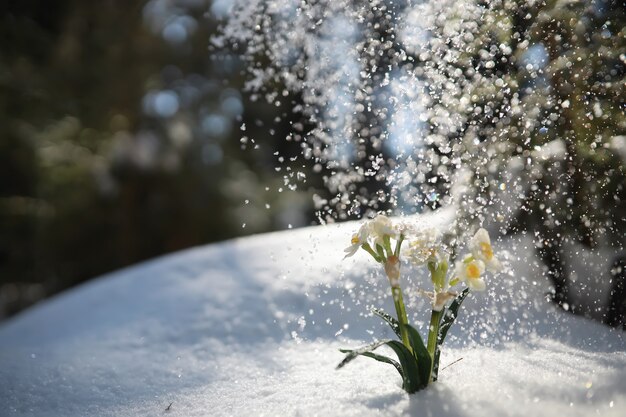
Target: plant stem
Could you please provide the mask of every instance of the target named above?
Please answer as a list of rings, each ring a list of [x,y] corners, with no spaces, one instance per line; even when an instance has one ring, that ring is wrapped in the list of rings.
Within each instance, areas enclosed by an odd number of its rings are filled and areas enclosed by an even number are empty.
[[[409,340],[408,331],[406,327],[408,324],[408,320],[405,307],[403,300],[403,296],[401,288],[398,286],[392,286],[392,293],[395,307],[400,327],[401,338],[403,343],[409,350],[409,351],[413,352],[411,345]]]
[[[408,327],[408,321],[401,288],[399,284],[400,274],[400,262],[398,257],[394,255],[390,255],[387,259],[384,265],[386,274],[389,280],[399,325],[402,342],[412,354],[413,352],[409,338]]]
[[[429,328],[429,331],[427,345],[427,349],[431,357],[431,366],[430,375],[429,379],[432,378],[432,373],[434,365],[435,356],[435,352],[437,347],[437,342],[440,324],[443,311],[438,311],[432,310]]]
[[[364,243],[361,247],[371,255],[376,261],[377,262],[382,262],[382,260],[376,252],[374,252],[374,251],[368,243]]]
[[[396,246],[394,251],[394,255],[397,257],[401,256],[400,255],[400,251],[402,243],[405,237],[402,233],[399,238],[396,242]]]

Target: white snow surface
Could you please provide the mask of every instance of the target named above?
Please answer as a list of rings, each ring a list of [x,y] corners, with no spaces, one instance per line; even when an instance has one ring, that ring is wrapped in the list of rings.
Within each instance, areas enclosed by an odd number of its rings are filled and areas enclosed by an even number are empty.
[[[338,347],[357,347],[378,338],[392,337],[390,330],[368,312],[372,305],[394,312],[386,281],[379,267],[363,252],[342,262],[342,250],[358,223],[345,223],[249,237],[183,251],[104,276],[34,307],[0,326],[0,415],[5,416],[404,416],[626,416],[626,345],[623,334],[591,321],[558,311],[544,300],[548,286],[527,238],[511,237],[494,244],[509,253],[511,273],[489,278],[489,291],[468,297],[443,349],[441,366],[463,359],[440,373],[440,380],[424,391],[408,396],[401,388],[400,377],[392,366],[361,357],[339,371],[334,368],[343,357]],[[424,330],[428,305],[414,294],[417,287],[427,288],[425,272],[404,268],[404,286],[412,323]],[[380,352],[394,355],[384,347]]]

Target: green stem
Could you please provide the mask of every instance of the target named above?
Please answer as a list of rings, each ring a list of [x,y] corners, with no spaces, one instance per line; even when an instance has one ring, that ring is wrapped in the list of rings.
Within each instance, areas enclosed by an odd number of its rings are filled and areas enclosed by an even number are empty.
[[[385,260],[386,258],[385,256],[383,247],[379,244],[376,245],[376,250],[381,260]]]
[[[368,243],[364,243],[361,247],[371,255],[376,261],[377,262],[382,262],[382,260],[378,255],[371,247]]]
[[[391,248],[390,236],[388,235],[384,235],[383,240],[384,246],[388,257],[393,255]]]
[[[408,348],[410,352],[413,352],[410,342],[407,328],[408,320],[405,307],[403,300],[402,289],[398,286],[392,286],[392,293],[395,307],[398,319],[400,326],[401,338],[404,345]]]
[[[437,347],[437,343],[439,328],[441,322],[441,318],[443,314],[443,311],[438,311],[432,310],[431,318],[430,321],[428,338],[427,345],[427,349],[431,357],[431,367],[429,381],[432,377],[432,373],[434,364],[435,356],[435,352]]]
[[[394,251],[394,255],[397,257],[401,256],[400,255],[400,252],[401,246],[405,237],[402,233],[399,238],[396,242],[396,246]]]

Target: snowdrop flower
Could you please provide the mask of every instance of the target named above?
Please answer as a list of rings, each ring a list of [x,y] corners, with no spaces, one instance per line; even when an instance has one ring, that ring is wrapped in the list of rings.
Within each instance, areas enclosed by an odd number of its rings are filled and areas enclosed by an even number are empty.
[[[414,233],[414,229],[413,225],[405,221],[398,221],[394,226],[394,235],[397,236],[406,236]]]
[[[366,244],[369,236],[369,232],[368,223],[364,223],[359,229],[357,233],[353,234],[351,241],[351,245],[343,250],[346,254],[344,259],[353,256],[358,250],[362,245]]]
[[[439,236],[439,232],[435,229],[430,228],[420,231],[414,239],[410,241],[408,246],[404,252],[404,255],[408,261],[416,265],[422,265],[432,261],[436,261],[440,253]]]
[[[384,215],[380,214],[373,219],[369,221],[369,229],[374,240],[375,244],[383,245],[384,237],[387,236],[394,238],[397,236],[397,232],[391,220]]]
[[[474,258],[483,262],[488,270],[495,273],[501,271],[502,266],[498,259],[494,255],[490,240],[489,234],[484,228],[480,228],[472,238],[470,241],[469,248]]]
[[[480,291],[485,290],[486,286],[485,282],[481,277],[485,271],[485,266],[484,262],[478,259],[474,259],[470,254],[462,261],[457,261],[455,265],[455,275],[462,281],[464,281],[471,290]]]

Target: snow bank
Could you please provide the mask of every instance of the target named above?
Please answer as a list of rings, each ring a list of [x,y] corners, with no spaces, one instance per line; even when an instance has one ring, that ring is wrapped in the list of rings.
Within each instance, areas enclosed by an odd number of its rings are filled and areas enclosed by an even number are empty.
[[[495,245],[508,250],[514,273],[490,280],[490,291],[470,296],[442,354],[442,367],[462,357],[461,361],[442,371],[438,382],[426,391],[409,396],[401,389],[399,376],[391,366],[360,358],[339,372],[333,369],[343,356],[337,347],[354,347],[376,338],[389,337],[389,330],[368,312],[372,304],[394,311],[383,275],[363,253],[342,262],[342,249],[356,225],[351,223],[257,236],[184,251],[114,273],[50,300],[0,326],[0,416],[231,416],[315,416],[409,415],[432,416],[523,416],[582,415],[623,416],[626,411],[626,344],[622,335],[598,324],[557,311],[544,301],[547,283],[530,248],[530,240],[514,238]],[[426,310],[424,302],[411,291],[427,278],[417,273],[405,284],[410,312]],[[423,329],[427,316],[419,313],[409,318]]]

